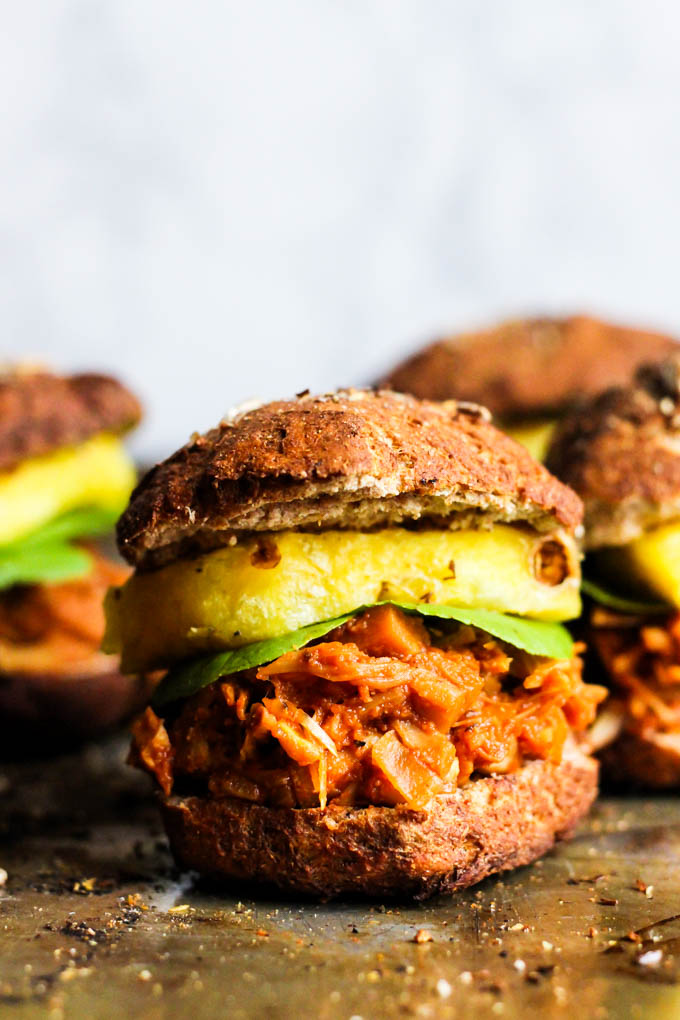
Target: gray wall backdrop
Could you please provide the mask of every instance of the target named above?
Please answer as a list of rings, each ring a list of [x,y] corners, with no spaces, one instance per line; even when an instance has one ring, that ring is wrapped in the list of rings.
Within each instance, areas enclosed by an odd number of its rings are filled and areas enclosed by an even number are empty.
[[[366,380],[414,344],[441,330],[485,322],[506,313],[584,309],[680,331],[678,240],[680,233],[680,12],[671,0],[571,0],[295,0],[29,0],[5,7],[0,41],[0,317],[6,358],[37,356],[64,367],[100,367],[120,372],[140,391],[148,406],[148,422],[135,442],[141,457],[161,456],[241,400]]]

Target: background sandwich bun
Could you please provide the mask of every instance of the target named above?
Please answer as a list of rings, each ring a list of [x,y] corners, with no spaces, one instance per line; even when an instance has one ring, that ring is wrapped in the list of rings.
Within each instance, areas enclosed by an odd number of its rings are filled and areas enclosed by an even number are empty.
[[[680,786],[680,689],[676,681],[680,670],[679,616],[680,567],[673,552],[680,529],[680,354],[639,367],[630,386],[613,387],[591,398],[566,416],[555,435],[547,457],[547,466],[580,494],[585,506],[585,578],[597,584],[586,588],[592,597],[583,635],[592,651],[588,659],[595,680],[606,678],[613,692],[606,712],[618,720],[612,738],[599,754],[608,783],[662,789]]]
[[[99,736],[119,725],[134,714],[149,696],[153,686],[151,681],[141,676],[124,676],[107,661],[104,670],[98,657],[90,662],[84,662],[71,672],[19,673],[0,673],[0,712],[3,755],[38,756]]]
[[[587,396],[599,393],[604,387],[629,382],[636,368],[643,362],[661,359],[676,349],[676,340],[658,333],[611,324],[586,316],[573,316],[565,318],[535,318],[511,320],[485,330],[457,335],[435,341],[389,372],[381,384],[428,399],[441,400],[454,398],[478,402],[488,407],[495,417],[506,423],[558,415]]]
[[[585,505],[585,546],[590,550],[605,546],[620,546],[636,538],[646,530],[671,519],[680,518],[680,449],[677,442],[680,429],[680,352],[671,358],[640,366],[631,385],[610,388],[592,398],[565,418],[555,434],[547,456],[547,467],[579,494]]]

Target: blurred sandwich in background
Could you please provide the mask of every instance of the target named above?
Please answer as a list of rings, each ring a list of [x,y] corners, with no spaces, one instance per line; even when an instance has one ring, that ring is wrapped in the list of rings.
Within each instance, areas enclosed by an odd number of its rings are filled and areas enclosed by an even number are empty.
[[[509,321],[482,331],[456,335],[433,342],[393,369],[381,382],[381,386],[433,400],[459,399],[479,403],[489,408],[499,426],[525,445],[537,459],[543,460],[556,422],[583,398],[597,393],[607,386],[629,382],[641,362],[659,360],[676,349],[676,340],[650,331],[612,325],[583,315],[565,318],[535,318]]]
[[[612,694],[598,723],[598,744],[609,743],[601,756],[607,773],[616,783],[661,788],[680,787],[680,354],[661,363],[641,366],[632,385],[607,389],[569,414],[556,432],[547,457],[548,467],[581,496],[585,505],[585,556],[583,590],[590,597],[584,620],[584,634],[592,651],[593,679],[605,678]]]
[[[0,724],[4,750],[38,753],[93,735],[115,724],[136,708],[143,691],[143,681],[122,677],[117,661],[99,651],[105,622],[101,603],[108,587],[125,579],[127,570],[101,552],[96,540],[110,533],[135,483],[136,471],[120,437],[140,420],[141,408],[136,398],[115,379],[93,374],[61,377],[31,366],[5,368],[0,375]]]

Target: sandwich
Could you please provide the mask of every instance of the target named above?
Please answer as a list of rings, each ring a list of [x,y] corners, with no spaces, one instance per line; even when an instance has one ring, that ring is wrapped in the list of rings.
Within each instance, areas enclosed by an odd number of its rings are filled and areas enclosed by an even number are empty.
[[[115,660],[100,651],[104,627],[103,597],[110,585],[122,583],[129,571],[99,549],[99,538],[111,533],[135,483],[135,469],[120,439],[140,418],[138,401],[119,382],[101,375],[59,376],[27,366],[7,369],[0,375],[0,715],[4,751],[11,747],[35,752],[91,735],[115,723],[137,708],[144,693],[142,680],[122,676]]]
[[[580,657],[561,621],[579,614],[579,499],[494,426],[483,409],[453,402],[438,405],[391,392],[349,391],[272,403],[230,417],[156,467],[141,481],[118,525],[119,550],[136,569],[131,579],[108,594],[106,648],[120,655],[125,671],[167,670],[150,705],[134,724],[131,760],[155,777],[168,836],[178,863],[215,879],[254,881],[326,898],[351,893],[421,897],[470,885],[489,874],[530,862],[571,832],[596,795],[597,764],[580,742],[605,691],[582,682]]]
[[[619,784],[664,788],[680,786],[680,356],[639,368],[631,386],[612,388],[595,397],[565,419],[554,438],[548,457],[549,467],[580,494],[585,504],[585,559],[583,588],[591,603],[586,618],[587,641],[594,656],[593,668],[605,677],[612,693],[602,718],[596,725],[607,742],[601,756],[609,778]]]
[[[675,350],[675,340],[657,333],[613,325],[589,317],[577,316],[562,319],[540,318],[509,321],[487,330],[450,337],[432,343],[400,365],[383,381],[383,385],[427,399],[442,400],[453,398],[478,402],[489,408],[500,426],[529,448],[536,459],[543,460],[554,428],[560,417],[584,397],[596,394],[608,386],[628,383],[639,363],[661,359]]]

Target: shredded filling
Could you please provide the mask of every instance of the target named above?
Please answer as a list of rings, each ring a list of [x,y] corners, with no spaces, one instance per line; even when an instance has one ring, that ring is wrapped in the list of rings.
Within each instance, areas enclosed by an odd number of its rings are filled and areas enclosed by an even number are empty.
[[[269,665],[226,678],[189,697],[166,724],[149,708],[134,726],[132,760],[152,773],[168,796],[175,785],[206,791],[214,798],[233,797],[271,806],[306,807],[333,805],[407,805],[421,809],[436,795],[454,790],[473,776],[514,772],[529,758],[559,762],[569,732],[583,730],[592,722],[606,689],[582,682],[580,657],[562,661],[542,659],[507,647],[475,629],[457,624],[443,633],[389,605],[365,611],[327,636],[322,642],[283,655]]]
[[[5,672],[50,673],[69,673],[86,662],[89,672],[100,666],[103,672],[111,671],[111,659],[99,651],[105,626],[103,600],[108,587],[123,583],[129,574],[129,570],[109,561],[93,547],[86,546],[94,562],[91,571],[84,577],[56,584],[16,585],[0,592],[0,669]]]
[[[626,616],[596,607],[592,615],[593,644],[612,682],[614,700],[624,708],[624,728],[639,735],[657,732],[680,734],[680,613],[673,613],[667,617],[644,623],[637,618]]]

